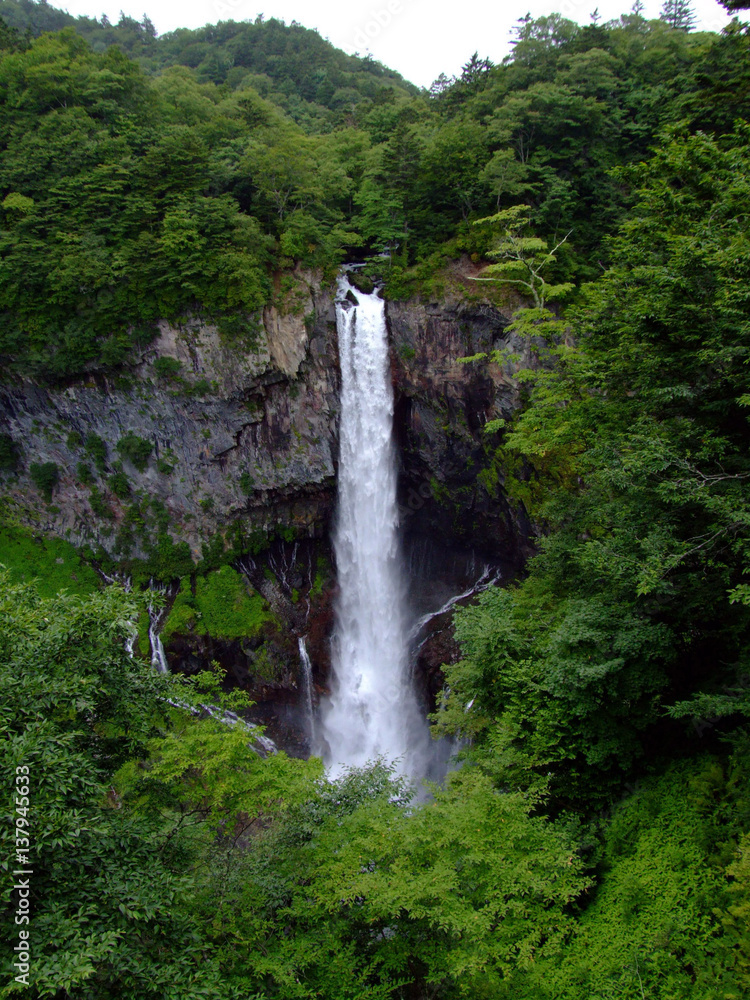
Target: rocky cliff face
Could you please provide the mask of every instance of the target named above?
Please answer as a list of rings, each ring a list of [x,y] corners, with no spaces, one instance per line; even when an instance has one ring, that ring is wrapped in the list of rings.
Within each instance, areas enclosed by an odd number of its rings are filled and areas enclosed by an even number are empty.
[[[180,325],[160,324],[158,337],[130,369],[116,378],[98,377],[57,389],[26,383],[0,386],[0,432],[10,436],[23,457],[17,473],[4,476],[4,492],[23,521],[77,543],[95,544],[115,555],[143,555],[148,533],[128,531],[126,545],[118,528],[126,522],[134,500],[144,498],[161,503],[162,521],[174,541],[187,541],[194,557],[200,557],[202,543],[239,521],[247,531],[266,531],[279,524],[308,535],[323,532],[328,521],[334,496],[338,375],[334,310],[331,297],[310,275],[300,275],[281,306],[267,307],[258,330],[232,344],[223,341],[215,327],[192,320]],[[42,503],[31,473],[33,464],[54,463],[59,477],[50,505]],[[144,460],[121,442],[138,438],[150,452]]]
[[[339,376],[333,295],[308,274],[298,276],[281,303],[266,309],[257,330],[235,343],[224,342],[215,327],[192,320],[180,325],[160,324],[158,337],[129,370],[114,378],[100,376],[57,388],[21,383],[0,386],[0,432],[11,437],[21,457],[17,471],[3,474],[2,490],[22,521],[80,544],[99,546],[115,556],[142,556],[148,543],[148,529],[123,532],[137,500],[140,521],[147,520],[142,499],[160,503],[161,525],[175,541],[187,542],[195,559],[200,557],[202,544],[240,523],[245,533],[266,532],[278,525],[300,536],[327,536],[334,501]],[[510,416],[519,401],[513,371],[529,361],[526,347],[506,332],[508,318],[489,305],[456,299],[432,303],[388,302],[396,404],[396,432],[402,457],[401,508],[407,533],[435,533],[517,563],[524,558],[528,526],[503,496],[501,476],[487,467],[496,440],[482,432],[487,420]],[[51,503],[44,503],[32,476],[32,464],[54,463],[58,476]],[[514,364],[460,363],[459,358],[506,347],[519,357]],[[122,442],[135,436],[150,453],[138,462]]]
[[[528,553],[529,527],[522,512],[509,503],[504,493],[502,474],[492,466],[492,456],[498,442],[497,434],[486,435],[483,428],[491,420],[510,417],[519,404],[519,392],[514,377],[519,368],[533,364],[528,345],[506,330],[510,318],[489,305],[455,299],[431,303],[391,303],[387,309],[393,346],[394,383],[396,391],[396,426],[402,460],[400,504],[407,533],[433,536],[474,548],[497,560],[520,566]],[[490,352],[498,348],[514,359],[503,366],[483,360],[465,363],[459,359]]]
[[[296,706],[297,636],[306,635],[319,689],[326,685],[335,583],[328,540],[335,500],[339,371],[333,292],[309,274],[301,274],[245,337],[228,344],[213,327],[194,319],[179,325],[160,324],[158,338],[118,378],[99,376],[55,389],[24,382],[0,385],[0,433],[10,437],[19,456],[16,470],[0,473],[0,490],[16,517],[36,529],[104,550],[116,559],[152,557],[159,538],[181,545],[198,561],[207,545],[215,557],[238,529],[246,541],[240,568],[269,604],[277,623],[263,640],[263,656],[273,663],[273,680],[255,670],[259,652],[243,641],[224,642],[210,635],[173,634],[167,648],[172,667],[189,671],[204,668],[217,657],[262,706]],[[498,437],[483,432],[488,420],[510,416],[520,400],[513,373],[531,362],[527,347],[507,332],[508,317],[496,308],[456,297],[437,302],[389,302],[387,306],[395,397],[395,428],[401,457],[400,504],[417,614],[430,613],[477,578],[484,561],[513,573],[528,554],[528,525],[503,493],[502,475],[491,464]],[[448,614],[430,623],[417,666],[427,704],[441,685],[440,664],[457,655]],[[32,469],[52,462],[59,478],[48,501],[39,491]],[[504,366],[458,359],[504,347],[515,359]],[[179,573],[190,572],[188,557]]]

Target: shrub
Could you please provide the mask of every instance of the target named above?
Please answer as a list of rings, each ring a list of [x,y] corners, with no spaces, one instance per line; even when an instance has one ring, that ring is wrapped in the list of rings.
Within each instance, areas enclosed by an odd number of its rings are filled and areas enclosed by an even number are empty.
[[[126,475],[123,471],[118,471],[109,478],[108,482],[111,490],[119,499],[126,499],[130,494],[130,485]]]
[[[218,570],[197,578],[195,596],[193,596],[188,578],[183,580],[180,592],[176,598],[166,622],[162,635],[165,642],[175,633],[191,632],[197,635],[208,634],[215,638],[230,639],[249,637],[258,634],[266,622],[272,620],[267,604],[262,596],[254,590],[250,591],[242,576],[230,566],[226,565]]]
[[[57,485],[59,478],[59,473],[58,466],[52,462],[47,462],[43,463],[32,463],[29,470],[33,482],[48,503],[51,501],[53,488]]]
[[[208,395],[214,390],[211,382],[204,378],[201,378],[192,385],[189,390],[189,394],[193,396],[204,396]]]
[[[0,523],[0,550],[2,554],[2,562],[9,572],[12,583],[37,581],[35,585],[43,597],[52,598],[64,587],[70,594],[84,594],[99,590],[100,581],[96,572],[84,561],[83,552],[64,540],[50,537],[36,536],[20,526]]]
[[[201,615],[201,630],[212,636],[230,639],[247,637],[256,634],[271,617],[266,602],[262,596],[254,590],[250,593],[243,577],[230,566],[226,565],[218,570],[198,579],[196,585],[196,603]]]
[[[171,357],[166,356],[164,357],[158,357],[153,364],[153,368],[156,375],[160,378],[170,380],[180,373],[182,366],[180,361]]]
[[[95,479],[89,465],[83,462],[79,462],[76,470],[77,476],[80,482],[85,485],[91,485]]]
[[[166,582],[190,575],[195,567],[190,548],[186,541],[175,542],[167,533],[159,533],[155,542],[147,546],[147,558],[143,560],[134,560],[128,565],[134,581],[146,584],[150,579]]]
[[[20,457],[19,448],[10,435],[6,434],[0,434],[0,471],[15,471]]]
[[[85,451],[93,460],[95,465],[99,472],[104,472],[106,469],[106,462],[108,451],[106,442],[94,432],[87,435],[85,443]]]
[[[154,447],[151,442],[130,432],[117,442],[117,450],[123,457],[130,461],[133,466],[140,472],[145,471],[148,461]]]
[[[149,505],[160,535],[167,534],[172,521],[172,516],[163,502],[156,497],[152,497]]]
[[[83,439],[79,431],[73,430],[68,435],[66,443],[68,448],[71,450],[75,450],[79,448],[83,445]]]
[[[92,511],[96,516],[107,519],[111,519],[113,514],[111,509],[104,499],[100,491],[96,485],[92,485],[90,492],[90,504]]]
[[[252,494],[254,482],[253,478],[248,471],[244,471],[239,478],[239,484],[240,488],[244,494],[248,495]]]
[[[173,603],[161,633],[162,642],[167,646],[174,634],[187,634],[192,633],[200,617],[195,600],[191,591],[190,578],[182,578],[180,590]]]

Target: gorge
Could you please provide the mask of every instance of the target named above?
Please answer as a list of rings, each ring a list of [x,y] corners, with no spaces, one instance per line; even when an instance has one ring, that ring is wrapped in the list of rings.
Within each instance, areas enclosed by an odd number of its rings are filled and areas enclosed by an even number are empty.
[[[164,586],[181,576],[187,583],[172,592],[143,651],[162,666],[193,673],[215,659],[258,701],[258,714],[284,746],[284,730],[299,733],[287,746],[299,753],[310,744],[299,703],[306,681],[295,637],[307,635],[315,702],[328,690],[331,673],[330,643],[336,590],[331,546],[339,449],[339,420],[348,400],[342,397],[340,370],[347,362],[336,323],[345,321],[335,288],[301,271],[280,304],[266,310],[252,349],[225,344],[212,327],[192,321],[178,327],[161,323],[159,337],[127,372],[115,379],[85,379],[57,388],[24,383],[0,386],[0,429],[24,446],[24,465],[4,480],[6,501],[22,524],[84,546],[100,566],[119,567],[144,587],[161,573]],[[454,595],[470,589],[487,561],[512,573],[528,552],[527,526],[503,496],[500,480],[476,478],[491,453],[481,431],[485,421],[514,412],[518,396],[511,367],[458,364],[459,357],[504,346],[517,353],[516,367],[530,362],[527,346],[503,333],[508,319],[496,309],[468,295],[469,283],[441,303],[380,303],[382,379],[393,385],[394,441],[398,457],[391,478],[406,574],[404,586],[417,599],[398,611],[412,616],[395,629],[406,634],[417,616],[433,614]],[[256,632],[243,635],[207,619],[201,600],[203,581],[188,583],[195,563],[210,575],[216,556],[233,563],[270,610]],[[421,637],[415,668],[423,715],[439,696],[441,662],[454,654],[446,633],[436,627]],[[51,505],[37,504],[30,466],[48,462],[60,470]],[[148,442],[151,454],[141,469],[117,447],[126,435]],[[119,468],[129,488],[121,497],[110,486]],[[181,367],[171,379],[158,375],[165,359]],[[81,480],[81,465],[89,466],[97,480],[88,484]],[[99,441],[101,471],[91,456],[91,441]],[[368,296],[352,287],[348,294],[369,301]]]

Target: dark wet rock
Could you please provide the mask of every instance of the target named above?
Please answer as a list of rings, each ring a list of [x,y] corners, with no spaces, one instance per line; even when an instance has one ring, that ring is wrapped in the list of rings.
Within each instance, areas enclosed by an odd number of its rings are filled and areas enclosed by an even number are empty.
[[[22,522],[77,543],[98,546],[116,554],[117,529],[126,516],[128,504],[112,493],[108,479],[120,467],[132,491],[161,502],[168,513],[168,530],[174,541],[186,541],[197,559],[205,541],[239,523],[247,534],[281,524],[304,536],[325,534],[334,500],[339,375],[332,295],[309,275],[299,275],[285,313],[275,306],[265,309],[261,323],[248,321],[247,335],[227,344],[216,328],[195,319],[181,325],[159,324],[159,336],[128,370],[115,377],[86,378],[59,388],[20,382],[0,386],[0,431],[22,444],[24,460],[18,474],[5,474],[0,485]],[[55,462],[60,476],[51,507],[42,503],[28,473],[33,462]],[[138,468],[117,450],[117,443],[130,433],[152,445],[145,468]],[[107,454],[106,469],[98,471],[84,444],[93,434],[103,441]],[[109,513],[103,517],[79,471],[80,464],[89,466]],[[170,359],[181,366],[167,377],[159,375],[158,359]],[[143,556],[143,543],[136,534],[128,555]]]
[[[399,498],[402,520],[406,531],[429,534],[485,551],[491,556],[521,565],[528,554],[530,527],[523,511],[506,498],[502,472],[493,468],[491,458],[499,440],[498,435],[484,433],[488,421],[511,418],[521,400],[515,376],[518,370],[536,363],[527,343],[508,331],[509,317],[489,304],[455,300],[430,303],[417,302],[389,303],[388,312],[395,393],[395,427],[401,459]],[[503,350],[508,359],[503,365],[486,360],[492,350]],[[459,359],[483,355],[479,360],[463,362]]]

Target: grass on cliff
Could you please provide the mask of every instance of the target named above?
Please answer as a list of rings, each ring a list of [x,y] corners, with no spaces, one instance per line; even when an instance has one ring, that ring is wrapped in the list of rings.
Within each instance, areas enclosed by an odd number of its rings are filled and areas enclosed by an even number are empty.
[[[266,622],[273,620],[265,598],[255,591],[250,591],[243,577],[228,564],[218,570],[197,578],[194,596],[189,578],[183,578],[180,589],[164,626],[162,638],[166,645],[174,634],[210,635],[218,639],[235,639],[256,635]]]
[[[42,538],[19,526],[0,524],[0,563],[8,569],[13,583],[30,582],[36,578],[41,596],[45,598],[54,597],[60,589],[66,589],[70,594],[85,595],[100,589],[100,580],[95,571],[83,561],[77,549],[71,544],[63,540],[49,537]]]

